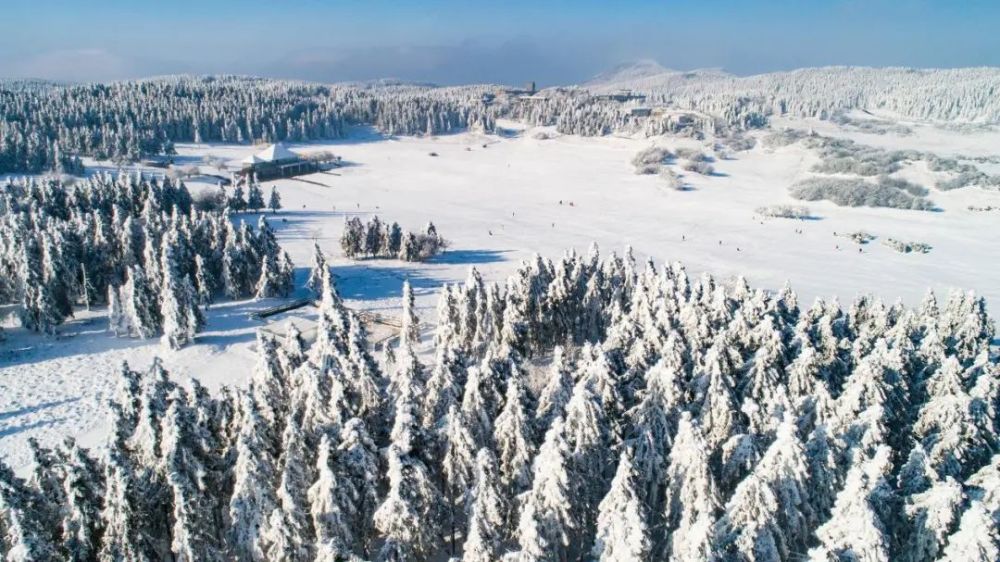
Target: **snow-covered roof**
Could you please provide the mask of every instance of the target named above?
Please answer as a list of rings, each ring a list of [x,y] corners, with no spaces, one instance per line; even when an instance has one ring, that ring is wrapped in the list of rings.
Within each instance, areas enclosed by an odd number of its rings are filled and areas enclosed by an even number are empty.
[[[246,158],[242,162],[245,164],[253,164],[265,162],[272,162],[288,160],[294,160],[299,159],[299,155],[291,151],[281,143],[276,143],[257,153]]]

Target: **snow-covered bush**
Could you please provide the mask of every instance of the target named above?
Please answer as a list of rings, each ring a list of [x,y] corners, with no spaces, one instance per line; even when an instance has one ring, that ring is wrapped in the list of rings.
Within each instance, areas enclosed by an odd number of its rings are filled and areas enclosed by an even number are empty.
[[[681,164],[681,168],[686,171],[697,173],[703,175],[709,176],[715,173],[714,166],[708,162],[703,160],[692,161],[690,160],[686,160]]]
[[[734,152],[741,152],[751,150],[756,146],[757,142],[754,137],[737,133],[735,133],[721,139],[720,141],[722,146]]]
[[[200,173],[199,167],[195,165],[188,165],[184,166],[171,166],[166,172],[166,176],[173,180],[184,180],[199,175]]]
[[[685,185],[680,175],[670,168],[665,167],[660,171],[659,176],[663,181],[666,188],[679,191],[683,191],[685,189]]]
[[[655,174],[659,172],[663,164],[675,157],[668,148],[653,146],[642,150],[633,157],[632,162],[636,174]]]
[[[764,136],[762,140],[763,146],[767,148],[780,148],[794,144],[810,136],[812,133],[802,130],[786,128],[774,131]]]
[[[990,175],[973,168],[973,170],[964,170],[958,173],[955,177],[940,180],[934,185],[938,189],[944,191],[977,186],[986,189],[1000,189],[1000,175]]]
[[[102,450],[86,451],[70,440],[52,450],[33,442],[34,463],[20,475],[0,464],[0,556],[24,560],[442,560],[452,557],[468,560],[793,560],[838,560],[845,551],[878,560],[906,559],[918,551],[927,559],[990,552],[998,506],[995,484],[1000,477],[998,362],[989,349],[996,330],[983,299],[959,290],[940,306],[932,293],[915,309],[862,296],[846,308],[822,299],[803,309],[795,292],[754,290],[741,278],[725,284],[708,275],[692,280],[680,264],[644,267],[627,254],[602,258],[596,250],[551,261],[537,256],[500,284],[486,283],[474,269],[466,282],[441,289],[432,353],[417,352],[421,336],[411,288],[404,283],[398,343],[385,363],[375,360],[361,318],[340,300],[327,266],[319,267],[316,336],[310,346],[293,327],[279,340],[262,332],[250,384],[210,394],[194,377],[172,377],[158,360],[144,373],[122,365],[118,389],[109,396],[109,436]]]
[[[357,217],[353,217],[346,222],[341,238],[341,247],[345,255],[350,258],[364,257],[390,259],[399,259],[405,261],[425,261],[439,254],[447,248],[448,242],[438,234],[434,223],[429,223],[423,232],[415,234],[408,231],[403,231],[397,223],[384,223],[377,216],[373,216],[366,225]]]
[[[809,208],[805,206],[785,205],[773,205],[769,206],[756,208],[756,214],[765,217],[797,219],[807,219],[813,217]]]
[[[918,242],[907,242],[891,238],[887,238],[881,242],[882,244],[900,253],[909,253],[913,252],[922,253],[928,253],[933,248],[929,244]]]
[[[865,231],[855,231],[857,232],[842,233],[835,233],[835,235],[846,238],[860,245],[867,244],[876,238],[875,236]]]
[[[815,136],[806,140],[806,147],[816,149],[822,161],[814,166],[813,171],[826,174],[849,174],[863,176],[878,176],[891,174],[899,170],[905,161],[922,159],[923,155],[917,151],[889,150],[859,144],[846,139],[836,139],[827,137]]]
[[[843,128],[871,134],[883,135],[890,134],[901,136],[908,136],[913,134],[913,129],[908,126],[879,119],[869,119],[853,117],[842,112],[838,112],[830,117],[830,121],[838,124]]]
[[[687,160],[691,162],[711,162],[712,158],[699,149],[682,147],[676,150],[676,158]]]
[[[875,183],[859,179],[851,179],[816,177],[803,180],[789,188],[793,198],[808,201],[828,200],[840,206],[857,207],[862,206],[920,210],[934,210],[934,204],[922,196],[913,194],[911,190],[920,192],[919,186],[900,180],[888,178],[881,178]]]

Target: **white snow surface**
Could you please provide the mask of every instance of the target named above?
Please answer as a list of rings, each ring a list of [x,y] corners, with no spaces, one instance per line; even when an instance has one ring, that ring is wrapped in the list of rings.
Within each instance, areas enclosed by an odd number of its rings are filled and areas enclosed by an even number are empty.
[[[443,284],[462,281],[474,265],[487,280],[501,280],[534,252],[555,258],[570,247],[583,252],[593,240],[607,253],[631,245],[639,258],[682,262],[695,276],[705,270],[724,280],[742,274],[754,285],[777,290],[788,280],[805,304],[818,296],[838,298],[845,303],[864,293],[916,305],[929,287],[941,294],[953,288],[972,289],[985,296],[993,315],[1000,309],[1000,245],[995,238],[1000,212],[969,212],[967,205],[1000,207],[1000,193],[971,188],[929,194],[941,212],[839,207],[827,202],[807,203],[816,220],[761,219],[754,214],[759,206],[801,203],[788,196],[787,187],[809,174],[818,157],[798,144],[773,150],[761,146],[715,162],[716,176],[684,175],[689,191],[669,191],[657,175],[635,175],[630,160],[649,145],[704,148],[704,143],[683,139],[584,138],[562,135],[545,141],[512,122],[501,124],[516,133],[501,136],[466,133],[431,138],[384,138],[363,128],[344,141],[291,146],[298,154],[330,149],[348,164],[335,170],[263,184],[278,186],[285,209],[271,218],[280,241],[297,265],[297,283],[300,288],[311,264],[313,241],[318,241],[333,266],[339,289],[350,306],[396,315],[403,279],[411,280],[423,320],[433,323],[437,292]],[[114,338],[107,332],[103,310],[78,313],[55,339],[6,325],[6,341],[0,343],[0,458],[18,468],[27,462],[27,440],[33,436],[49,446],[70,435],[91,446],[101,442],[107,429],[104,405],[117,384],[117,368],[123,360],[140,370],[160,355],[174,377],[197,377],[210,388],[244,383],[253,367],[255,331],[266,323],[248,318],[249,311],[273,305],[275,301],[217,303],[208,314],[208,325],[195,344],[176,352],[165,351],[157,342]],[[399,222],[404,229],[419,230],[430,220],[452,244],[446,253],[424,264],[384,260],[350,262],[339,251],[339,237],[345,218],[359,214]],[[807,128],[873,145],[983,156],[1000,154],[1000,132],[955,133],[921,126],[907,137],[845,133],[829,122],[784,121],[780,125]],[[195,162],[206,156],[219,156],[234,166],[256,150],[253,146],[179,145],[180,160]],[[887,238],[927,243],[934,247],[929,254],[900,254],[879,243]],[[936,175],[920,163],[909,165],[898,175],[931,187]],[[879,237],[862,247],[833,234],[862,230]]]

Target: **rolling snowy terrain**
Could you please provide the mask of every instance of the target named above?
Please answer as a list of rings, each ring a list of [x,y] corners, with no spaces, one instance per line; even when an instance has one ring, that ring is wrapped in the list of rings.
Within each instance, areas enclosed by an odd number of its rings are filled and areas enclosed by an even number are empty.
[[[157,519],[157,533],[131,544],[121,522],[112,550],[258,559],[396,559],[539,560],[559,548],[559,559],[692,560],[735,551],[745,558],[835,560],[857,550],[878,561],[906,551],[916,560],[987,558],[997,547],[998,406],[995,318],[1000,308],[1000,261],[995,233],[1000,216],[1000,103],[980,95],[999,79],[996,70],[922,71],[833,68],[739,78],[718,71],[674,72],[648,62],[613,70],[576,89],[481,97],[493,87],[435,88],[414,85],[313,87],[226,77],[220,84],[184,78],[111,88],[138,107],[153,88],[258,90],[273,96],[271,111],[240,122],[222,94],[201,106],[169,94],[170,112],[119,130],[82,119],[79,128],[50,128],[49,144],[24,135],[17,119],[0,129],[0,167],[10,179],[44,170],[162,179],[165,169],[143,159],[169,149],[196,203],[261,147],[241,140],[260,133],[302,155],[334,153],[341,166],[261,184],[280,193],[281,210],[230,214],[237,227],[208,239],[250,239],[264,216],[281,248],[245,247],[263,278],[281,249],[295,265],[291,294],[253,299],[254,283],[204,309],[204,327],[189,317],[191,341],[163,346],[157,334],[140,340],[108,323],[116,314],[103,300],[39,331],[20,326],[17,299],[0,307],[0,460],[30,480],[22,487],[4,473],[0,482],[29,505],[43,484],[30,464],[69,436],[85,447],[113,446],[102,481],[118,512],[142,481],[181,507],[196,486],[210,506]],[[431,221],[450,246],[425,262],[346,258],[341,245],[346,220],[376,216],[417,233]],[[131,210],[149,232],[142,260],[172,271],[172,240],[192,240],[226,214],[179,221],[176,211],[150,209],[160,189],[143,184]],[[0,280],[0,296],[30,294],[30,244],[5,262],[19,284]],[[29,102],[74,115],[75,105],[41,85],[27,87]],[[52,193],[27,190],[0,202],[13,211],[51,203]],[[53,474],[89,466],[74,445],[53,455]],[[252,313],[318,295],[320,302],[262,320]],[[326,256],[330,277],[311,270],[317,247]],[[624,90],[647,97],[619,102],[598,96]],[[214,525],[235,537],[207,537],[192,531]],[[308,351],[286,332],[289,321],[307,336]],[[22,147],[38,145],[47,156],[26,160]],[[378,315],[360,335],[361,312]],[[564,480],[593,483],[569,493]],[[165,298],[195,290],[188,280]],[[949,88],[950,103],[927,101]],[[875,533],[853,532],[860,517]],[[44,297],[23,299],[45,311]]]
[[[428,138],[382,138],[364,128],[341,142],[291,146],[303,152],[331,149],[350,164],[334,171],[272,182],[281,191],[285,209],[271,219],[282,245],[300,267],[309,264],[315,239],[331,259],[340,289],[351,306],[397,314],[401,281],[409,278],[416,291],[421,316],[433,324],[437,292],[444,284],[464,281],[471,266],[489,280],[501,280],[534,252],[554,259],[570,248],[583,252],[593,242],[610,251],[631,246],[638,256],[682,262],[694,273],[707,272],[727,280],[741,274],[757,285],[778,291],[787,281],[803,298],[837,297],[845,304],[864,293],[916,305],[929,288],[943,296],[953,288],[972,290],[986,297],[991,311],[1000,305],[1000,271],[990,230],[995,229],[1000,212],[970,212],[968,205],[1000,207],[1000,193],[973,188],[931,194],[941,212],[838,207],[830,203],[808,203],[815,217],[805,221],[759,217],[757,207],[798,203],[787,194],[787,187],[807,174],[816,156],[797,146],[769,150],[760,146],[716,163],[717,176],[684,175],[689,191],[668,190],[656,175],[634,175],[630,161],[635,153],[650,145],[702,147],[703,143],[687,139],[584,138],[554,134],[552,140],[537,140],[536,130],[505,122],[510,132],[504,135],[460,134]],[[123,360],[138,368],[160,355],[175,375],[197,372],[209,386],[243,383],[250,371],[254,331],[262,322],[247,319],[247,313],[265,304],[233,303],[214,308],[196,346],[165,354],[158,343],[112,338],[99,310],[69,321],[60,340],[10,329],[2,351],[0,409],[6,413],[0,449],[17,465],[26,461],[24,442],[33,435],[53,444],[67,434],[97,437],[116,368]],[[356,262],[340,258],[339,239],[345,218],[357,214],[382,216],[416,229],[432,219],[453,246],[447,253],[423,265],[384,260]],[[950,133],[923,126],[908,137],[841,132],[827,122],[786,120],[781,124],[849,138],[866,144],[972,155],[1000,155],[1000,132]],[[834,234],[863,230],[879,237],[926,242],[934,248],[927,254],[901,254],[874,241],[862,246]],[[247,146],[179,145],[178,154],[196,161],[211,155],[234,164],[257,149]],[[899,172],[902,176],[931,185],[934,174],[918,163]],[[256,214],[243,218],[255,225]]]

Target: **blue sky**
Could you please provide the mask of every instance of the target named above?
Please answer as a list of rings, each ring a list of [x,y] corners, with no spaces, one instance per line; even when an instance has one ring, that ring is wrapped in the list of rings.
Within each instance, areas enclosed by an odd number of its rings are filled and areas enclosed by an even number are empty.
[[[1000,65],[1000,0],[743,0],[564,0],[422,1],[346,0],[0,0],[0,75],[70,80],[102,80],[185,72],[228,72],[329,81],[390,77],[445,83],[489,82],[518,83],[533,79],[545,85],[579,82],[615,64],[636,59],[654,59],[667,67],[681,69],[715,67],[742,74],[833,64],[936,67]]]

